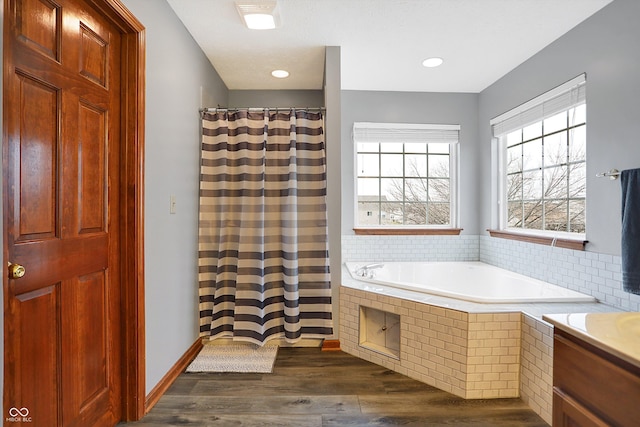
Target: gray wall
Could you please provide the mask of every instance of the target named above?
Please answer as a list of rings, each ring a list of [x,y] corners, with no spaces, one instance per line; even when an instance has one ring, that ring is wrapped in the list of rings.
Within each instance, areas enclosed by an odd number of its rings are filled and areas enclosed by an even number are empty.
[[[199,179],[200,129],[199,109],[202,102],[226,105],[228,101],[228,91],[207,59],[169,6],[165,1],[122,0],[146,28],[147,53],[146,60],[145,212],[146,378],[147,394],[155,386],[198,337],[197,254],[198,186]],[[169,214],[170,195],[175,195],[177,204],[176,214]]]
[[[327,161],[327,212],[329,235],[329,248],[332,289],[332,308],[334,324],[334,335],[338,337],[339,323],[339,310],[340,306],[339,293],[341,282],[341,194],[342,185],[341,174],[341,129],[342,113],[341,100],[342,96],[341,87],[341,48],[337,46],[327,46],[325,53],[325,77],[324,88],[325,104],[327,108],[325,119],[326,151]]]
[[[636,0],[616,0],[480,93],[479,103],[480,170],[477,176],[480,182],[479,205],[481,209],[481,231],[491,226],[491,211],[490,194],[491,186],[490,135],[489,120],[510,109],[584,72],[587,74],[587,227],[588,251],[618,255],[620,251],[620,193],[619,182],[595,177],[596,173],[616,168],[620,170],[640,167],[640,85],[637,80],[640,75],[640,27],[637,22],[640,17],[640,2]]]
[[[342,234],[353,234],[354,220],[354,152],[351,134],[354,122],[424,123],[431,124],[457,124],[461,126],[460,135],[460,170],[459,174],[460,202],[460,225],[463,229],[463,234],[480,234],[477,209],[480,204],[478,182],[478,158],[485,145],[478,143],[477,128],[478,95],[461,93],[424,93],[402,92],[350,91],[342,91]]]
[[[320,107],[324,106],[324,94],[322,90],[231,90],[229,93],[229,103],[228,107],[240,108],[251,107]],[[218,105],[213,105],[210,107],[215,107]]]

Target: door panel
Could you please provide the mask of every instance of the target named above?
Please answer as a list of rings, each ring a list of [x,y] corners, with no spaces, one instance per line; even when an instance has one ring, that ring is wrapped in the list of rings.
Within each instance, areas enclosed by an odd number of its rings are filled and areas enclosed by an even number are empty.
[[[78,361],[81,372],[84,372],[84,376],[79,378],[80,384],[81,409],[89,403],[108,391],[108,345],[107,341],[108,333],[108,326],[105,321],[108,311],[107,303],[108,299],[105,274],[100,271],[92,274],[80,277],[77,284],[77,296],[78,318],[85,320],[79,324],[76,336],[78,343],[78,354],[84,355]]]
[[[81,22],[80,26],[81,38],[80,61],[80,74],[99,85],[106,88],[107,86],[108,42]]]
[[[58,57],[61,35],[61,13],[60,8],[56,3],[46,0],[23,0],[17,4],[16,17],[17,37],[24,43],[31,48],[56,61],[60,58]]]
[[[103,415],[104,409],[110,406],[110,363],[108,338],[110,333],[107,318],[109,300],[106,274],[103,269],[93,273],[68,280],[63,285],[63,301],[73,301],[73,308],[62,311],[62,323],[67,325],[62,332],[62,347],[69,350],[63,358],[62,371],[75,373],[75,375],[62,375],[62,391],[69,391],[63,400],[63,425],[91,426]]]
[[[27,408],[30,414],[39,414],[37,425],[57,426],[58,414],[58,404],[56,390],[58,386],[60,373],[58,352],[60,341],[58,326],[60,317],[58,302],[59,298],[59,287],[57,283],[34,291],[16,295],[14,302],[16,322],[19,327],[12,349],[16,355],[16,371],[19,375],[15,392],[15,400],[20,405],[11,405],[20,408]]]
[[[79,126],[79,160],[78,169],[80,187],[78,193],[79,221],[77,229],[78,234],[102,232],[106,231],[106,218],[105,199],[108,183],[105,179],[105,173],[107,138],[107,113],[97,106],[92,105],[85,101],[81,101],[78,120]]]
[[[121,417],[121,289],[119,260],[120,134],[120,32],[82,0],[10,0],[7,13],[12,13],[15,26],[8,28],[12,37],[5,52],[11,64],[11,72],[4,82],[10,94],[8,119],[7,166],[7,254],[10,261],[25,266],[25,277],[8,280],[5,317],[8,331],[6,342],[17,350],[5,362],[7,369],[5,396],[9,407],[27,408],[32,426],[113,426]]]
[[[17,161],[19,180],[14,188],[15,206],[17,208],[15,225],[17,229],[16,242],[47,239],[56,237],[57,223],[57,195],[56,191],[57,183],[58,115],[58,88],[38,81],[33,77],[17,73],[19,97],[19,138],[16,142],[13,154]],[[20,173],[34,170],[38,170],[38,173]]]

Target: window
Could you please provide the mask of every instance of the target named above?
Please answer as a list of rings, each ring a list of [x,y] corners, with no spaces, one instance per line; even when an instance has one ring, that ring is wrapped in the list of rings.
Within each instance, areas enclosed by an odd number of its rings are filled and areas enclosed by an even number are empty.
[[[585,212],[586,200],[586,93],[585,76],[581,76],[492,121],[493,135],[497,138],[498,150],[499,215],[499,227],[508,231],[530,231],[536,234],[546,234],[569,237],[583,238],[586,230]]]
[[[356,162],[356,227],[365,228],[383,227],[428,228],[454,228],[456,223],[456,157],[459,125],[394,124],[376,123],[355,123],[353,131]]]

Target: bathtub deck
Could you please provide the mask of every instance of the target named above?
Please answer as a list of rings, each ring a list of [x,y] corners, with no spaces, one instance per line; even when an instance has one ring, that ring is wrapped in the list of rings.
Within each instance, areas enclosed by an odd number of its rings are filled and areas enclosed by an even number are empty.
[[[404,426],[465,426],[542,427],[548,425],[519,399],[503,399],[487,401],[467,401],[374,364],[338,351],[325,353],[316,348],[280,348],[272,374],[182,374],[149,414],[138,423],[123,423],[119,426],[151,426],[158,427],[178,425],[188,426],[285,427]]]
[[[497,304],[483,304],[432,295],[380,285],[372,284],[354,280],[344,266],[342,272],[342,286],[372,293],[430,305],[475,314],[488,313],[515,312],[521,312],[541,320],[544,314],[555,314],[579,312],[613,312],[622,310],[600,303],[541,303]]]
[[[556,313],[621,311],[604,304],[594,303],[479,304],[357,281],[344,269],[340,294],[340,340],[343,351],[466,399],[520,398],[544,420],[551,424],[553,352],[553,326],[542,320],[542,315]],[[391,357],[383,352],[372,350],[363,341],[360,328],[363,307],[399,316],[400,338],[399,357]]]

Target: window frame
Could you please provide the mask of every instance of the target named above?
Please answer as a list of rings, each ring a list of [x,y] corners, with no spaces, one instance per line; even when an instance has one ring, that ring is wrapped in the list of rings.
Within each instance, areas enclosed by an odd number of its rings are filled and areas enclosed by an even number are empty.
[[[492,204],[494,212],[492,229],[488,230],[492,236],[526,241],[581,250],[587,242],[586,206],[588,199],[586,188],[587,165],[586,158],[586,143],[585,139],[585,192],[584,200],[585,208],[585,233],[576,232],[509,227],[508,223],[507,166],[507,146],[506,137],[510,133],[527,126],[584,104],[586,107],[586,74],[581,74],[575,78],[495,118],[490,121],[493,135],[492,141],[493,181],[493,199]],[[562,102],[556,102],[555,110],[551,109],[547,114],[543,111],[545,102],[553,102],[563,96],[574,96],[572,91],[576,91],[576,99],[558,109]],[[518,119],[518,115],[526,117],[519,125],[514,125]],[[567,123],[567,127],[559,131],[568,131],[576,126]],[[585,130],[589,120],[585,116]],[[544,139],[544,130],[539,139]],[[568,202],[572,199],[568,197],[564,199]]]
[[[459,234],[461,230],[458,226],[459,216],[459,125],[408,124],[388,123],[375,123],[355,122],[354,126],[353,139],[354,171],[353,177],[354,187],[354,231],[358,234],[396,234],[405,235],[446,234],[444,235]],[[360,224],[359,220],[358,169],[358,143],[391,143],[395,144],[434,143],[445,143],[449,145],[449,218],[449,224],[417,224],[413,225],[403,224],[396,225],[390,224]],[[441,133],[455,132],[455,140],[442,140]],[[404,164],[407,153],[404,147],[401,152]],[[379,168],[377,178],[383,180],[382,172]],[[407,176],[404,170],[401,179],[405,180]],[[378,145],[378,155],[382,154]],[[377,204],[383,203],[379,198]],[[424,156],[428,156],[427,148]],[[375,137],[382,139],[374,141]],[[428,173],[424,178],[429,179]]]

